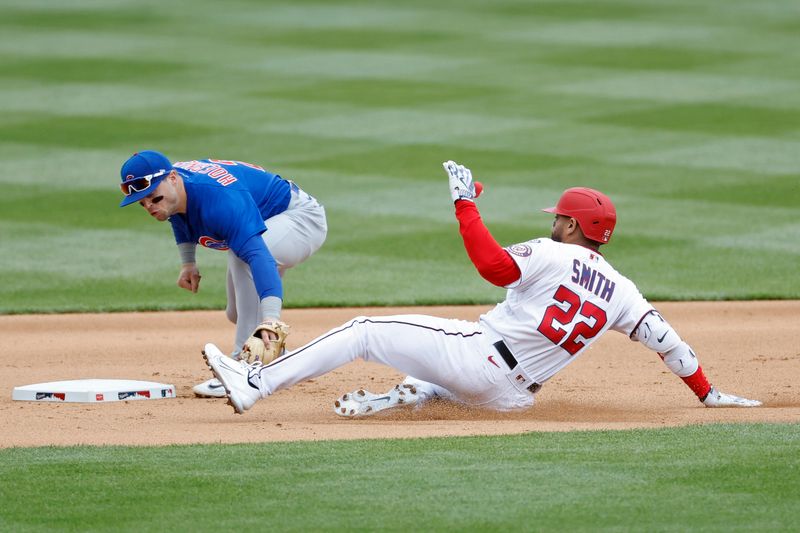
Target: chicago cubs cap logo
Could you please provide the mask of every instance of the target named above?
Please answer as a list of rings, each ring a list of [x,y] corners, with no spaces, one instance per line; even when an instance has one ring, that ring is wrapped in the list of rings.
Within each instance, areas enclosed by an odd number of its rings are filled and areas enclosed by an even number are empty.
[[[531,255],[533,249],[529,245],[525,244],[516,244],[506,248],[509,253],[522,257],[526,257]]]
[[[212,249],[223,251],[229,250],[228,244],[224,241],[218,240],[208,236],[202,236],[198,239],[198,243],[203,246]]]

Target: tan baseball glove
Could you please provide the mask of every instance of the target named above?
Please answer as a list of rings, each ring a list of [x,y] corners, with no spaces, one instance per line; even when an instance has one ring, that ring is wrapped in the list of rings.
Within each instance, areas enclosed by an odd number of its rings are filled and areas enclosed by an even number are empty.
[[[243,346],[240,358],[250,364],[259,361],[263,364],[267,364],[281,355],[285,352],[285,341],[290,329],[289,325],[279,320],[266,321],[257,326],[253,333]],[[276,334],[277,338],[266,342],[262,340],[261,332],[266,331]]]

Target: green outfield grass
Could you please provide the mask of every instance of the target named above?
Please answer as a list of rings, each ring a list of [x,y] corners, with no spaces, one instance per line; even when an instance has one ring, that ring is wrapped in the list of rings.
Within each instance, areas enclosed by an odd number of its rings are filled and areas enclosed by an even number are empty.
[[[9,531],[162,531],[166,529],[185,531],[377,531],[794,531],[800,510],[800,431],[798,425],[714,425],[681,429],[530,434],[508,437],[462,438],[150,448],[106,447],[15,449],[0,451],[0,528]]]
[[[204,280],[198,296],[176,289],[178,262],[169,227],[149,219],[138,206],[118,210],[118,166],[135,150],[155,147],[175,160],[208,157],[250,160],[297,181],[326,204],[331,235],[321,252],[286,276],[286,306],[494,302],[504,294],[478,278],[462,249],[440,162],[451,157],[469,165],[487,187],[480,206],[487,224],[503,245],[549,234],[550,217],[537,210],[553,204],[564,187],[586,185],[604,189],[618,204],[619,228],[605,255],[652,299],[800,298],[799,255],[800,77],[797,39],[800,17],[796,2],[735,0],[684,2],[628,0],[608,1],[312,2],[196,1],[190,5],[159,1],[69,2],[0,0],[0,158],[4,165],[0,177],[0,312],[223,308],[224,253],[199,251]]]

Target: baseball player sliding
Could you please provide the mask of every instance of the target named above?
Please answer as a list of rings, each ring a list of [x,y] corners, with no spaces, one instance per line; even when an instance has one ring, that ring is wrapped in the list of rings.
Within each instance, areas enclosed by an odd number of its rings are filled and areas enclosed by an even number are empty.
[[[474,322],[417,315],[358,317],[268,364],[249,364],[226,357],[212,344],[206,344],[204,355],[213,373],[220,380],[235,411],[241,414],[261,399],[301,381],[317,377],[358,358],[385,364],[409,375],[403,383],[380,395],[361,390],[343,395],[334,404],[335,413],[347,417],[369,415],[389,408],[418,404],[436,396],[497,411],[530,408],[540,387],[609,329],[619,331],[657,353],[672,372],[679,376],[707,407],[754,407],[762,403],[721,392],[709,383],[692,349],[646,300],[633,283],[614,269],[598,250],[610,240],[616,223],[616,209],[607,195],[589,188],[566,189],[555,207],[543,210],[555,214],[551,237],[536,239],[504,248],[497,243],[483,223],[474,200],[483,188],[475,185],[470,170],[452,161],[444,163],[465,249],[481,276],[490,282],[508,289],[506,299]]]
[[[282,352],[288,328],[280,319],[283,295],[281,278],[285,270],[299,264],[320,248],[326,238],[327,226],[324,208],[294,183],[252,164],[238,161],[207,159],[171,163],[167,157],[156,151],[146,150],[134,154],[123,164],[121,171],[123,199],[119,207],[137,202],[152,216],[160,221],[170,220],[182,263],[177,285],[196,294],[199,288],[201,276],[195,260],[196,244],[228,252],[226,316],[237,326],[231,357],[248,362],[272,360]],[[224,388],[215,378],[194,386],[195,395],[209,397],[225,397]]]

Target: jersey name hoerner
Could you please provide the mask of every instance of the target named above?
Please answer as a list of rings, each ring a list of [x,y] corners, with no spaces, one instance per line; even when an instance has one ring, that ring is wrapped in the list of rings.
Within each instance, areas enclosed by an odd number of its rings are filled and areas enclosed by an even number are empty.
[[[519,363],[536,382],[543,383],[568,364],[587,347],[609,329],[630,335],[643,316],[653,309],[631,281],[619,273],[598,253],[578,245],[559,243],[546,237],[507,247],[506,250],[518,265],[521,272],[521,278],[507,287],[506,299],[480,318],[481,323],[501,336]]]
[[[247,162],[213,159],[204,159],[191,161],[177,162],[173,165],[184,177],[188,175],[205,176],[209,178],[214,182],[225,187],[237,183],[237,188],[242,186],[249,192],[262,215],[262,221],[286,210],[291,196],[291,190],[289,182],[277,175],[267,171],[259,166]]]
[[[187,209],[185,214],[173,215],[170,220],[177,243],[188,242],[198,243],[206,247],[219,250],[232,249],[238,256],[238,251],[251,236],[265,232],[265,220],[286,210],[291,198],[291,184],[281,177],[249,163],[211,159],[177,162],[173,165],[182,177],[187,196]]]

